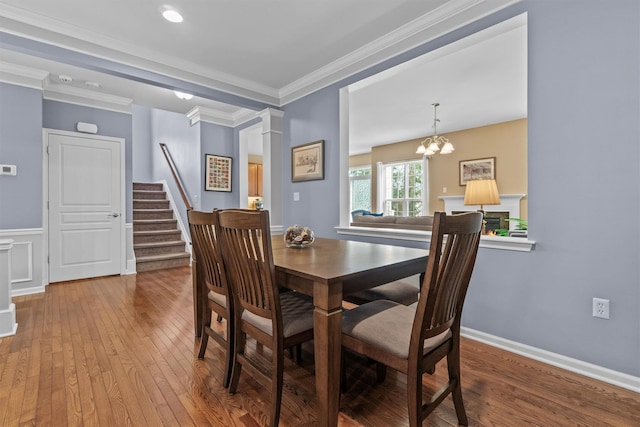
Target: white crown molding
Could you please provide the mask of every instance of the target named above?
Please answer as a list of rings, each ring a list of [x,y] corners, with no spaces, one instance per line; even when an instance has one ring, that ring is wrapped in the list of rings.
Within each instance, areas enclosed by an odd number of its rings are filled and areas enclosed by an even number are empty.
[[[432,12],[424,15],[386,35],[347,55],[279,89],[186,62],[176,62],[176,58],[157,52],[152,53],[139,49],[136,45],[122,42],[81,29],[75,26],[4,4],[0,3],[0,24],[6,32],[130,66],[253,100],[277,106],[282,106],[402,53],[515,3],[522,0],[450,0]]]
[[[257,117],[258,113],[257,111],[246,109],[241,109],[233,113],[229,113],[223,111],[200,106],[196,106],[185,114],[190,121],[190,125],[192,126],[202,121],[228,127],[234,127],[252,120]]]
[[[2,82],[30,88],[42,90],[43,88],[43,82],[49,75],[49,73],[44,71],[5,62],[0,62],[0,81]]]
[[[57,20],[8,5],[0,3],[0,28],[8,33],[116,62],[143,70],[160,74],[187,82],[211,88],[257,101],[272,104],[278,104],[278,90],[274,88],[216,70],[209,69],[187,61],[177,61],[175,57],[156,51],[141,49],[135,44],[122,42]]]
[[[451,0],[428,14],[423,15],[413,21],[358,49],[280,89],[279,96],[281,106],[291,102],[398,55],[426,43],[482,17],[486,16],[522,0]],[[439,26],[437,25],[450,21],[449,25]]]
[[[74,104],[94,108],[129,114],[131,114],[132,99],[122,97],[70,86],[54,84],[47,80],[44,84],[44,99]]]

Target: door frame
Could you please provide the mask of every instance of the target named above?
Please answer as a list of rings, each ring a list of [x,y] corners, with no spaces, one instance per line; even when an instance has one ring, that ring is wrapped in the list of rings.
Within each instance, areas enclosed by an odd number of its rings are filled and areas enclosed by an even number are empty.
[[[126,223],[125,219],[126,215],[125,188],[126,190],[125,173],[126,166],[125,159],[125,139],[123,138],[67,131],[47,128],[43,128],[42,155],[42,213],[43,235],[43,258],[42,262],[43,280],[46,287],[49,283],[49,243],[50,239],[49,226],[49,161],[48,146],[49,136],[53,134],[74,137],[104,141],[114,142],[118,144],[120,148],[120,205],[119,210],[121,214],[118,219],[120,222],[120,254],[119,258],[120,270],[120,275],[126,274],[126,236],[125,227]]]

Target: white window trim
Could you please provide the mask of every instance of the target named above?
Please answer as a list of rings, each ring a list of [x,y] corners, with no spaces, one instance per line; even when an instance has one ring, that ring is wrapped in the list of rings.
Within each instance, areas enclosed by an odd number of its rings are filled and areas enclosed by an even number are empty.
[[[409,159],[409,160],[389,162],[377,162],[377,196],[376,200],[377,208],[377,212],[384,212],[384,200],[398,200],[400,199],[386,199],[385,194],[385,185],[386,175],[384,172],[385,166],[402,165],[419,162],[415,159]],[[422,189],[421,194],[422,212],[429,212],[427,182],[428,184],[428,159],[423,156],[422,167]],[[416,200],[414,199],[403,198],[405,206],[407,204],[406,200]],[[406,207],[408,211],[408,205]]]
[[[367,180],[372,181],[372,169],[371,165],[364,165],[360,166],[349,167],[349,206],[351,211],[353,208],[351,204],[352,200],[351,187],[351,182],[357,180]],[[351,171],[359,169],[369,169],[369,175],[365,175],[351,176]]]
[[[423,242],[428,246],[431,240],[431,232],[418,230],[364,227],[353,226],[343,227],[337,226],[335,229],[339,235],[344,235],[402,240]],[[536,242],[525,238],[500,236],[494,236],[482,235],[480,242],[479,247],[484,248],[525,252],[531,252],[535,247]]]

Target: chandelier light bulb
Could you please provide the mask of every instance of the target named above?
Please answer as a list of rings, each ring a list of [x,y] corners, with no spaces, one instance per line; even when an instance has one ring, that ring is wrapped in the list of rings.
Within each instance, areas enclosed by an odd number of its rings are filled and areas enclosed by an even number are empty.
[[[441,154],[449,154],[456,150],[454,149],[453,145],[450,142],[446,142],[442,148],[441,150]]]

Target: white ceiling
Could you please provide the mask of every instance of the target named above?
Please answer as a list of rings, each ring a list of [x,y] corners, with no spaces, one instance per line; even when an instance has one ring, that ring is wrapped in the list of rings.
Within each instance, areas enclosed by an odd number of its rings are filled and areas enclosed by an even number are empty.
[[[513,3],[519,0],[327,0],[313,2],[297,0],[169,0],[169,4],[182,13],[185,19],[180,25],[167,22],[159,15],[165,0],[107,1],[68,0],[0,0],[0,80],[9,73],[41,77],[45,91],[76,94],[94,92],[111,102],[130,102],[185,114],[197,106],[232,121],[253,112],[221,102],[214,96],[197,96],[189,101],[179,101],[166,86],[136,82],[120,70],[99,72],[63,63],[66,58],[50,57],[46,59],[15,51],[15,47],[3,42],[3,34],[49,44],[171,78],[177,88],[194,84],[275,106],[280,106]],[[511,92],[527,75],[518,75],[517,64],[501,66],[503,59],[511,59],[514,46],[505,41],[501,46],[487,44],[489,50],[471,55],[471,48],[459,55],[442,55],[430,66],[418,72],[404,72],[399,79],[385,78],[380,87],[371,84],[353,93],[353,105],[364,107],[355,115],[351,138],[357,140],[389,140],[392,129],[402,129],[400,140],[422,135],[429,131],[433,119],[431,103],[439,102],[440,131],[470,119],[457,116],[465,104],[472,117],[491,110],[505,98],[503,92]],[[416,90],[416,80],[431,74],[428,89]],[[396,102],[404,92],[415,93],[420,100]],[[72,76],[72,83],[60,82],[59,75]],[[485,88],[479,97],[474,84]],[[85,82],[97,82],[101,87],[87,86]],[[376,117],[365,110],[379,112]],[[513,71],[498,75],[497,71]],[[493,76],[483,80],[484,74]]]
[[[418,138],[434,134],[434,103],[440,104],[437,108],[437,130],[439,134],[513,120],[527,117],[527,35],[526,16],[521,15],[477,33],[354,84],[349,87],[349,101],[350,155],[368,152],[372,146]]]

